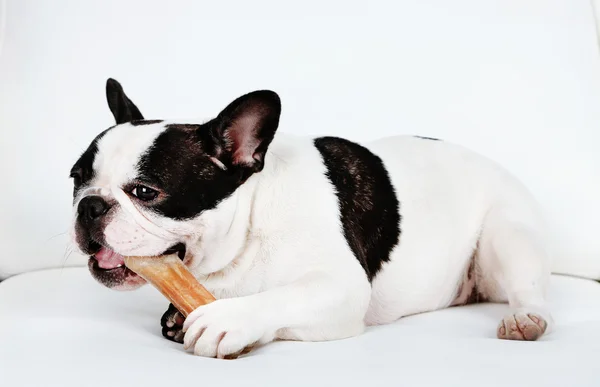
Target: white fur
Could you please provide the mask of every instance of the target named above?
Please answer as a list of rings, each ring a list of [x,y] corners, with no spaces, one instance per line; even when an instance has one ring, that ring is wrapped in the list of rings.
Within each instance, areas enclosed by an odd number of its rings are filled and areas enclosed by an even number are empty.
[[[185,241],[188,251],[185,262],[202,283],[220,300],[197,309],[186,321],[185,344],[200,356],[221,357],[235,353],[256,342],[265,343],[276,338],[302,340],[333,340],[357,335],[369,324],[384,324],[406,315],[444,308],[451,304],[471,258],[477,248],[477,278],[484,295],[493,301],[508,301],[515,310],[540,312],[550,321],[544,306],[544,295],[549,273],[548,253],[545,249],[543,222],[529,193],[517,180],[491,161],[455,145],[409,137],[395,137],[364,144],[384,161],[400,202],[401,230],[400,242],[371,285],[358,261],[351,252],[342,232],[337,199],[333,187],[325,174],[325,166],[311,139],[277,134],[266,155],[264,171],[254,175],[231,196],[210,210],[189,221],[176,221],[156,216],[118,192],[123,185],[136,178],[136,162],[165,124],[136,127],[126,124],[111,131],[100,141],[93,186],[101,189],[129,210],[118,210],[105,232],[107,240],[113,249],[124,255],[158,255],[176,241]]]

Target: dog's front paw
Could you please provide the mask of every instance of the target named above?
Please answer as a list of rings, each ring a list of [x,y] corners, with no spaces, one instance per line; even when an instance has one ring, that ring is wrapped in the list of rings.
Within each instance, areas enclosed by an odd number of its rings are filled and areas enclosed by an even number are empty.
[[[518,312],[516,313],[505,316],[499,325],[497,332],[497,337],[501,339],[531,341],[537,340],[539,338],[545,333],[548,326],[548,323],[542,315],[537,313],[532,313]]]
[[[163,336],[169,340],[179,343],[183,343],[184,339],[183,324],[185,319],[183,315],[171,304],[170,304],[168,309],[163,315],[161,319],[162,332]]]
[[[240,299],[223,299],[198,308],[188,316],[183,327],[185,333],[184,342],[184,349],[193,348],[194,355],[209,357],[213,357],[225,359],[233,359],[250,351],[257,342],[264,341],[267,336],[266,324],[261,320],[259,311],[246,300]]]

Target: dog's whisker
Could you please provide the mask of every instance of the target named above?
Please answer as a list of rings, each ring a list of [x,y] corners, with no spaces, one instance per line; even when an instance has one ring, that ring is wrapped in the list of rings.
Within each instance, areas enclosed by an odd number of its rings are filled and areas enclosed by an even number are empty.
[[[66,265],[66,263],[69,258],[74,251],[72,248],[69,252],[65,254],[65,257],[63,261],[62,266],[60,270],[59,277],[59,281],[62,277],[62,276],[64,269]]]
[[[63,255],[62,264],[62,268],[63,270],[66,265],[66,263],[71,254],[74,252],[74,248],[72,246],[68,245],[65,249],[65,251]]]
[[[66,232],[62,232],[54,235],[50,237],[46,240],[45,241],[44,243],[46,243],[60,236],[67,235],[68,231],[64,231]]]

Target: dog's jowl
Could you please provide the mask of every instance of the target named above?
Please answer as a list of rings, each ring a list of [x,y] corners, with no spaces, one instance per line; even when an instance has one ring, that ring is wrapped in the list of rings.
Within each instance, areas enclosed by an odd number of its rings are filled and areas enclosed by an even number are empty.
[[[100,283],[115,289],[130,290],[146,283],[122,264],[124,255],[158,255],[176,252],[192,272],[219,300],[196,310],[185,321],[172,306],[162,319],[163,334],[201,356],[229,358],[276,339],[331,340],[359,335],[367,325],[390,323],[407,315],[439,309],[477,299],[509,303],[506,315],[496,328],[499,339],[537,340],[552,323],[545,304],[545,292],[549,278],[549,259],[541,217],[537,205],[524,186],[497,164],[457,145],[415,136],[398,136],[361,144],[335,137],[305,138],[278,133],[281,100],[274,91],[256,91],[237,98],[209,122],[175,122],[145,119],[117,81],[107,81],[107,101],[117,124],[97,136],[71,169],[74,185],[73,237],[82,252],[89,256],[89,270]]]

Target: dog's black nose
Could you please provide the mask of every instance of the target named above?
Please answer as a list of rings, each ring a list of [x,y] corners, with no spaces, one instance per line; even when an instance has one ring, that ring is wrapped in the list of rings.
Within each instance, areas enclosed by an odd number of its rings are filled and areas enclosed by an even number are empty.
[[[79,202],[78,209],[78,213],[80,217],[84,217],[86,220],[90,220],[94,221],[103,215],[107,212],[109,208],[108,204],[102,197],[98,196],[86,196]]]

